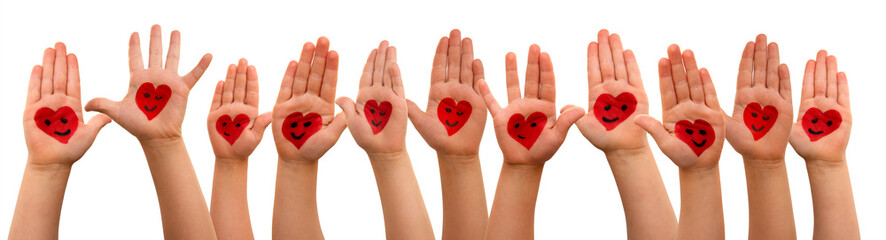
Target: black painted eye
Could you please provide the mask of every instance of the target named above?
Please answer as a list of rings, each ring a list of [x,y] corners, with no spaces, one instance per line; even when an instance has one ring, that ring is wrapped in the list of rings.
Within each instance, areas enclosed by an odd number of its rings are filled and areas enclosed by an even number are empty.
[[[816,118],[814,119],[812,119],[811,122],[812,123],[814,124],[818,122],[818,119]]]
[[[380,112],[379,114],[380,116],[384,116],[386,114],[384,112]]]
[[[514,128],[519,128],[520,124],[518,123],[514,125]]]
[[[147,98],[151,97],[150,96],[150,93],[144,93],[144,97]]]
[[[456,112],[457,116],[460,116],[464,114],[463,112]]]
[[[828,127],[829,126],[830,126],[834,123],[831,121],[829,121],[826,123]]]
[[[625,105],[624,104],[621,108],[622,111],[626,111],[628,107]]]
[[[51,125],[51,121],[47,119],[48,120],[44,120],[44,124],[48,126],[49,125]]]
[[[157,100],[161,100],[162,98],[162,96],[155,96],[156,101]]]
[[[535,123],[533,123],[529,126],[531,127],[535,127],[538,125]]]
[[[222,125],[223,127],[227,125],[227,123],[222,123]]]
[[[686,129],[685,131],[686,133],[691,135],[692,133],[693,135],[693,131],[690,129]]]
[[[770,117],[764,116],[762,119],[765,121],[770,119]]]
[[[445,110],[447,113],[451,113],[452,110],[450,108],[446,108]]]
[[[611,109],[611,105],[606,105],[604,108],[605,111],[609,111]]]
[[[699,134],[704,135],[706,135],[706,131],[704,130],[699,130]]]
[[[242,126],[240,125],[242,124],[238,123],[234,126],[237,127],[238,127],[238,128]]]
[[[751,116],[755,118],[758,116],[757,113],[752,113]]]
[[[370,113],[374,114],[376,112],[375,109],[370,109]]]
[[[312,122],[306,122],[302,125],[304,125],[304,127],[308,127],[312,125]]]
[[[298,126],[298,122],[294,122],[289,126],[292,128],[294,128]]]
[[[61,118],[60,121],[64,124],[68,123],[68,120],[64,118]],[[829,123],[828,125],[830,125]]]

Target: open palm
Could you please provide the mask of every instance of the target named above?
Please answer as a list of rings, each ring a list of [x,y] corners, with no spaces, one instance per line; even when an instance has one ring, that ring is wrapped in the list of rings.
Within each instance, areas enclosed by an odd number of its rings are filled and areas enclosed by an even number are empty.
[[[845,151],[849,139],[852,122],[848,82],[845,73],[838,71],[836,57],[827,55],[826,51],[822,50],[818,52],[816,60],[809,60],[806,65],[803,83],[802,93],[798,119],[793,125],[790,137],[790,142],[796,152],[805,159],[816,160],[845,161]]]
[[[266,113],[258,116],[258,104],[259,98],[257,73],[254,66],[249,66],[246,59],[241,59],[237,65],[232,64],[228,67],[226,79],[217,84],[207,122],[208,130],[212,146],[217,158],[230,159],[246,159],[254,150],[261,140],[265,129],[271,121],[271,113]]]

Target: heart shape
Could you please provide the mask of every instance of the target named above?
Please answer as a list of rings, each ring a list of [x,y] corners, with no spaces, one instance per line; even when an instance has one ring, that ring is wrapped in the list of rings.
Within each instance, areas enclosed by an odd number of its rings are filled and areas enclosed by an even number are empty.
[[[472,112],[472,105],[467,101],[459,101],[458,104],[451,98],[445,98],[438,104],[437,117],[444,126],[449,136],[453,135],[463,127],[468,120]]]
[[[228,115],[224,115],[218,118],[216,122],[216,129],[221,136],[228,142],[232,145],[239,137],[245,129],[250,123],[250,118],[245,114],[239,114],[233,119]]]
[[[615,97],[609,94],[603,94],[597,97],[593,109],[595,116],[600,123],[605,127],[607,131],[611,130],[618,126],[621,122],[625,121],[636,109],[637,101],[635,97],[632,93],[624,92]]]
[[[801,121],[805,132],[813,142],[818,140],[823,137],[828,135],[838,129],[842,122],[842,115],[837,111],[832,109],[823,113],[819,108],[811,108],[806,111]]]
[[[743,113],[743,119],[746,126],[750,129],[755,141],[756,141],[763,137],[773,127],[778,116],[778,111],[774,106],[768,105],[764,108],[758,103],[754,102],[749,104],[748,104]]]
[[[147,82],[142,84],[136,92],[135,101],[140,110],[145,114],[149,121],[157,116],[164,108],[167,104],[171,95],[171,89],[166,85],[160,85],[156,89],[152,83]]]
[[[714,143],[715,134],[714,130],[710,124],[704,120],[698,119],[693,123],[687,120],[680,120],[675,126],[675,132],[676,136],[688,145],[694,151],[697,156],[699,156]]]
[[[300,112],[293,112],[285,118],[282,127],[282,132],[285,138],[298,148],[299,150],[308,139],[322,128],[322,117],[316,113],[309,113],[304,115]]]
[[[385,101],[379,104],[374,100],[368,100],[364,106],[364,115],[372,130],[373,134],[377,134],[383,130],[388,122],[392,111],[392,105],[389,101]]]
[[[66,144],[76,131],[79,126],[79,119],[73,109],[67,106],[63,106],[57,110],[53,110],[47,107],[42,107],[36,111],[34,118],[37,127],[50,136],[62,143]]]
[[[527,119],[521,114],[513,114],[509,120],[507,127],[508,133],[512,138],[524,146],[527,150],[531,148],[538,138],[544,128],[547,121],[547,116],[543,113],[539,112],[531,113]]]

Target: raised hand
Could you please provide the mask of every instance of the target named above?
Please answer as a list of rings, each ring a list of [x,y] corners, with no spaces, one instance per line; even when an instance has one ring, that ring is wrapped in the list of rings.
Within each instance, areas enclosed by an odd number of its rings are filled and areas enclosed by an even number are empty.
[[[816,60],[810,60],[806,63],[801,100],[797,122],[793,124],[790,140],[791,145],[800,156],[807,160],[822,160],[836,162],[845,162],[845,152],[849,139],[852,122],[852,117],[850,109],[849,90],[846,74],[837,70],[837,59],[833,56],[828,56],[826,51],[822,50],[818,52]]]
[[[232,160],[246,160],[261,140],[265,129],[271,121],[271,113],[258,114],[258,108],[259,94],[258,79],[255,67],[248,64],[247,59],[240,59],[238,64],[232,64],[228,67],[226,79],[217,83],[207,122],[210,139],[216,158]]]
[[[138,33],[134,32],[131,36],[129,44],[129,56],[130,82],[128,92],[122,101],[115,102],[104,98],[98,98],[90,100],[85,107],[87,111],[98,111],[106,114],[137,138],[141,140],[172,138],[181,138],[181,128],[187,104],[187,98],[190,90],[200,78],[210,63],[212,56],[208,54],[204,55],[194,69],[182,77],[178,73],[181,39],[179,31],[172,31],[165,67],[162,63],[162,48],[161,29],[159,25],[154,25],[151,30],[148,68],[144,69]]]

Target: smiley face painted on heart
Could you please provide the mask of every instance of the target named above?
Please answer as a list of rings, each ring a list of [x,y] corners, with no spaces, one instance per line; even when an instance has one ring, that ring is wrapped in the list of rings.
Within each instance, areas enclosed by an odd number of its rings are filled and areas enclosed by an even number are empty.
[[[527,150],[531,148],[537,140],[545,126],[548,119],[544,113],[540,112],[531,113],[527,119],[521,114],[516,114],[512,115],[508,122],[507,129],[509,135],[515,140],[526,148]]]
[[[830,134],[839,128],[842,122],[842,115],[837,111],[832,109],[825,112],[823,112],[818,108],[809,108],[802,118],[801,123],[805,133],[809,136],[810,140],[814,142]]]
[[[250,123],[250,118],[245,114],[239,114],[233,119],[228,115],[224,115],[218,118],[216,122],[216,129],[219,134],[228,142],[233,145],[235,141],[239,138],[242,133]]]
[[[288,140],[299,149],[301,148],[308,139],[322,128],[322,117],[316,113],[309,113],[305,115],[300,112],[294,112],[287,116],[282,125],[282,132],[285,138]]]
[[[693,123],[687,120],[680,120],[675,126],[675,135],[689,146],[698,157],[707,149],[712,146],[715,140],[715,133],[713,128],[709,123],[702,119],[698,119]]]
[[[778,117],[778,111],[774,106],[768,105],[764,108],[758,103],[754,102],[747,105],[743,114],[743,119],[746,126],[750,129],[755,141],[756,141],[763,137],[774,125]]]
[[[136,92],[135,101],[138,107],[150,121],[157,116],[164,108],[167,104],[171,95],[171,89],[166,85],[161,85],[155,88],[152,83],[146,82],[141,85]]]
[[[391,116],[392,110],[392,105],[389,101],[385,101],[379,104],[374,100],[368,100],[364,106],[364,115],[372,130],[373,134],[377,134],[383,130],[388,122]]]
[[[67,106],[63,106],[57,110],[53,110],[47,107],[43,107],[37,110],[34,117],[35,122],[38,128],[48,135],[54,138],[60,142],[66,144],[74,134],[79,126],[79,119],[73,109]]]
[[[457,103],[451,98],[445,98],[438,104],[437,117],[444,126],[449,136],[451,136],[460,130],[468,120],[472,112],[472,105],[467,101],[460,101]]]
[[[609,94],[602,94],[597,98],[593,107],[595,118],[605,127],[607,131],[614,129],[622,122],[626,120],[636,109],[637,101],[635,97],[632,93],[624,92],[615,97]]]

